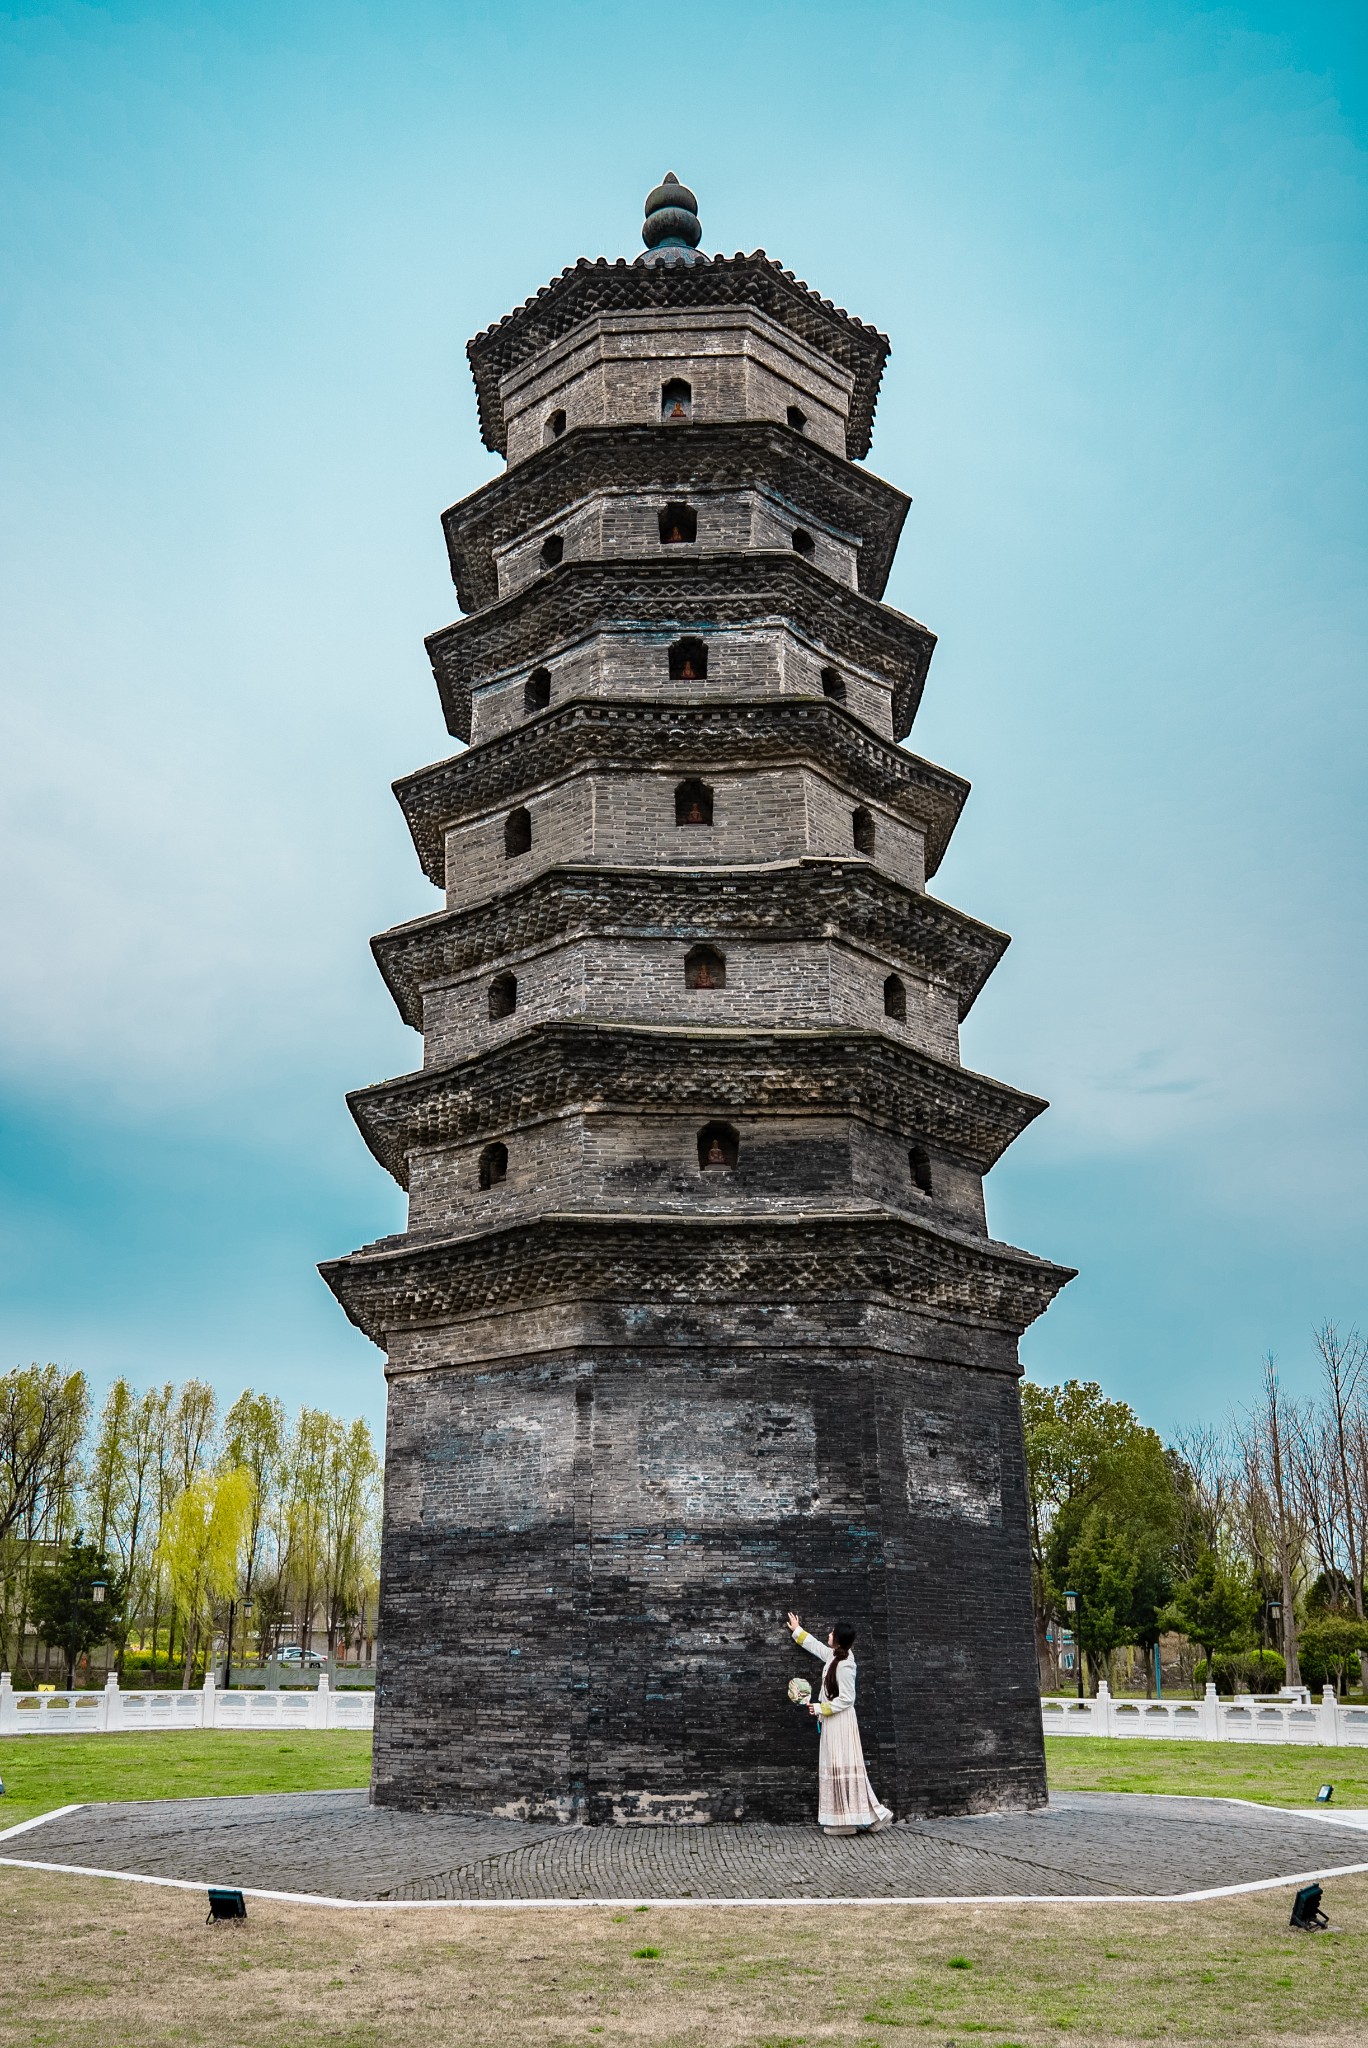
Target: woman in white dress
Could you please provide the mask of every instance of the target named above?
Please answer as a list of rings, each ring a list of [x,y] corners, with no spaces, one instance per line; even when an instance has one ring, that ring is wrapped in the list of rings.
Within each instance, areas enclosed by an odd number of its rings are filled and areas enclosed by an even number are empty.
[[[894,1816],[876,1799],[867,1774],[855,1710],[856,1664],[851,1653],[856,1633],[847,1627],[833,1628],[825,1646],[804,1630],[796,1613],[788,1613],[788,1623],[794,1642],[824,1663],[823,1675],[808,1711],[820,1720],[821,1736],[819,1763],[819,1825],[829,1835],[850,1835],[887,1826]]]

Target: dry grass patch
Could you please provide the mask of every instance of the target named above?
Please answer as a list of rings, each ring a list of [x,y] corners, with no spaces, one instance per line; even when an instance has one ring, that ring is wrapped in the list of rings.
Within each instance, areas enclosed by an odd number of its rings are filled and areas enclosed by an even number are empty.
[[[1368,1959],[1368,1877],[1331,1881],[1326,1898],[1341,1932],[1295,1936],[1286,1927],[1290,1897],[1282,1891],[1192,1907],[754,1910],[441,1910],[348,1912],[250,1902],[247,1923],[205,1928],[202,1894],[0,1869],[0,2042],[24,2048],[161,2048],[186,2043],[248,2048],[293,2048],[300,2041],[372,2048],[435,2040],[460,2048],[819,2048],[926,2042],[929,2048],[1036,2048],[1068,2038],[1100,2048],[1171,2038],[1221,2048],[1362,2048]]]

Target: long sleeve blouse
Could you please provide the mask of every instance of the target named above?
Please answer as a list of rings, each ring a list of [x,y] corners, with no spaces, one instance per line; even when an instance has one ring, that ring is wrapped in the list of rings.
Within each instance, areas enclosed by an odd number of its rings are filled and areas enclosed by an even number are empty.
[[[856,1695],[856,1670],[854,1656],[848,1652],[837,1667],[837,1696],[833,1699],[827,1697],[824,1684],[826,1669],[832,1661],[835,1652],[800,1627],[792,1633],[795,1643],[822,1661],[824,1666],[823,1679],[818,1688],[817,1713],[824,1718],[854,1708]]]

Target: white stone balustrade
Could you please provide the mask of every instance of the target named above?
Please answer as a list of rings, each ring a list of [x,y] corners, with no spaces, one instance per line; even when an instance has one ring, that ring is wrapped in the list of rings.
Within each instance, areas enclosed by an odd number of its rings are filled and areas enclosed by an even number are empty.
[[[0,1734],[109,1732],[177,1728],[372,1728],[374,1691],[334,1689],[323,1674],[316,1690],[219,1690],[211,1673],[200,1689],[123,1691],[112,1673],[101,1691],[14,1692],[9,1672],[0,1672]],[[1045,1735],[1254,1742],[1368,1747],[1368,1706],[1338,1702],[1328,1686],[1321,1699],[1250,1697],[1223,1700],[1209,1683],[1202,1700],[1117,1700],[1104,1681],[1093,1699],[1047,1698],[1041,1702]]]
[[[1227,1741],[1368,1747],[1368,1706],[1339,1702],[1328,1686],[1317,1703],[1308,1692],[1301,1696],[1220,1698],[1210,1682],[1201,1701],[1180,1699],[1150,1700],[1115,1699],[1103,1680],[1094,1699],[1047,1698],[1041,1702],[1045,1735],[1100,1736],[1207,1741]]]
[[[124,1732],[173,1729],[305,1729],[372,1728],[375,1693],[364,1689],[334,1689],[322,1674],[316,1690],[220,1690],[208,1674],[202,1688],[191,1690],[122,1690],[112,1673],[102,1691],[14,1691],[9,1672],[0,1672],[0,1736],[42,1733]]]

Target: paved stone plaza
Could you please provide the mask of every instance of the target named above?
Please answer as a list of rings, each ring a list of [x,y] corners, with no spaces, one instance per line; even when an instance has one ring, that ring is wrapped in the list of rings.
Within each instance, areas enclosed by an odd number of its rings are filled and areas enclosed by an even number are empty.
[[[565,1901],[1166,1896],[1354,1867],[1368,1868],[1368,1835],[1314,1815],[1300,1816],[1223,1801],[1100,1794],[1060,1794],[1043,1813],[907,1823],[872,1837],[834,1840],[809,1827],[757,1823],[680,1827],[563,1827],[449,1813],[409,1814],[370,1806],[362,1790],[84,1806],[0,1845],[5,1860],[359,1901]]]

